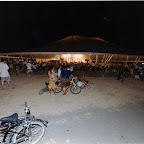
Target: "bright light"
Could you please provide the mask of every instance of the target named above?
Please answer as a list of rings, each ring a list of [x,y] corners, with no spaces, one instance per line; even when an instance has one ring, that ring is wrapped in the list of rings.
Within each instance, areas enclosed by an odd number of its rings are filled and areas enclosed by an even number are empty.
[[[83,55],[78,55],[78,58],[81,58],[82,56]]]
[[[65,59],[67,57],[65,53],[63,56]]]
[[[142,64],[144,64],[143,62]]]
[[[78,62],[82,61],[82,54],[63,54],[63,58],[67,61],[69,62],[74,61]]]

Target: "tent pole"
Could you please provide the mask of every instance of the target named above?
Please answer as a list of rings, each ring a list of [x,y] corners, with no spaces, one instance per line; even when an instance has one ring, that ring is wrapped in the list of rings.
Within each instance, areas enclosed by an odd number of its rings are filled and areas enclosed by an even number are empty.
[[[113,55],[110,55],[112,56],[108,59],[107,63],[112,59]]]
[[[142,56],[140,56],[137,61],[136,64],[138,63],[141,57]]]
[[[103,62],[106,55],[104,55],[102,61]]]
[[[136,65],[138,58],[138,56],[137,56],[134,63],[136,64],[134,65]]]
[[[105,60],[104,58],[104,62],[105,64],[107,60],[109,56],[110,55],[106,55]]]
[[[108,55],[105,61],[105,64],[107,62],[111,55]]]
[[[107,54],[104,59],[104,63],[105,63],[108,56]]]
[[[98,61],[98,55],[96,55],[96,65]]]
[[[89,60],[91,64],[91,55],[89,53]]]
[[[126,60],[126,64],[128,61],[129,55],[128,57],[127,55]]]

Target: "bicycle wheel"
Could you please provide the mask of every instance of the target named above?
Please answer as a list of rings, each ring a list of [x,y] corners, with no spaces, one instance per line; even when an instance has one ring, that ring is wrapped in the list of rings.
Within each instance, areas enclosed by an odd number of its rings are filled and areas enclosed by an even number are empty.
[[[88,83],[86,86],[86,90],[90,91],[93,90],[94,86],[92,83]]]
[[[44,88],[39,91],[39,95],[41,95],[48,90],[46,89],[48,88]]]
[[[13,133],[10,133],[10,135],[9,133],[5,139],[5,142],[1,142],[4,144],[12,144],[12,139]]]
[[[60,83],[57,87],[56,85],[56,93],[60,93],[62,90],[61,85]]]
[[[43,123],[38,121],[32,121],[30,127],[30,129],[25,127],[22,125],[21,125],[17,128],[15,133],[12,138],[12,143],[17,144],[21,143],[22,144],[35,144],[39,142],[43,136],[45,132],[45,129]]]
[[[81,88],[77,86],[73,87],[75,86],[73,85],[70,86],[70,91],[74,94],[79,94],[81,92]]]

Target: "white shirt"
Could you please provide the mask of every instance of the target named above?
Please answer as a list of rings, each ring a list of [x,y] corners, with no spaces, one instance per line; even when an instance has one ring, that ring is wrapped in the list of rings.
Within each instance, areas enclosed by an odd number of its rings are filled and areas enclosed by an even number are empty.
[[[70,68],[71,73],[72,71],[73,73],[74,68],[72,65]]]
[[[0,64],[0,76],[3,77],[8,77],[9,75],[8,69],[9,69],[8,65],[6,63],[2,62]]]
[[[45,67],[46,65],[46,63],[43,63],[42,66]]]
[[[62,75],[61,74],[61,70],[59,68],[58,70],[58,76]]]
[[[27,63],[26,67],[27,65],[27,69],[31,70],[32,65],[30,64],[32,63]]]

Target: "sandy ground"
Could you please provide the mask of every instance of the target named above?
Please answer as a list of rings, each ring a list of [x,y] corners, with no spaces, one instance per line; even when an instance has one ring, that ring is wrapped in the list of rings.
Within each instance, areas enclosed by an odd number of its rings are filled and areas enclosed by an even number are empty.
[[[11,78],[12,84],[16,89],[10,90],[5,82],[6,90],[0,90],[0,117],[4,117],[12,114],[16,112],[20,115],[24,115],[24,102],[27,101],[30,106],[32,115],[36,116],[34,117],[45,119],[49,121],[49,125],[43,138],[40,142],[40,144],[63,144],[67,143],[74,144],[86,144],[109,143],[113,144],[136,143],[144,143],[144,82],[136,81],[131,78],[126,78],[123,84],[116,81],[115,78],[97,77],[85,77],[85,79],[94,84],[95,87],[93,91],[90,92],[83,89],[81,93],[77,95],[71,94],[70,89],[65,97],[62,92],[56,95],[57,96],[50,95],[49,96],[47,92],[42,95],[39,95],[39,90],[44,87],[47,80],[47,76],[43,75],[37,75],[29,77],[24,74],[18,76],[12,75]]]

